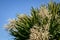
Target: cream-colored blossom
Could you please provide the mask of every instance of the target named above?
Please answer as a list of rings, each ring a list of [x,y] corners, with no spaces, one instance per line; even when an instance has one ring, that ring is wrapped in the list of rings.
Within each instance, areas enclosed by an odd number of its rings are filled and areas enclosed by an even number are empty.
[[[27,16],[25,14],[21,14],[17,16],[20,18],[23,18]]]
[[[46,24],[46,26],[43,26],[47,28],[44,28],[44,31],[42,27],[38,27],[37,25],[34,25],[33,28],[30,29],[31,33],[30,35],[30,39],[28,40],[48,40],[49,34],[48,30],[45,29],[48,29]],[[49,27],[49,26],[48,25],[48,27]]]
[[[6,23],[4,27],[9,30],[12,28],[15,29],[15,25],[16,21],[15,19],[8,19],[9,23],[7,25]]]
[[[49,13],[47,8],[46,7],[42,7],[41,6],[39,15],[43,18],[48,17],[49,19]]]

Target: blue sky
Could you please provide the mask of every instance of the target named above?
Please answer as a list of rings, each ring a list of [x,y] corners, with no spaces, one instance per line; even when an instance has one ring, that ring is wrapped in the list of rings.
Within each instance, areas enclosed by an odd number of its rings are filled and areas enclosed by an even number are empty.
[[[29,15],[32,5],[34,8],[39,8],[41,4],[46,4],[50,1],[48,0],[0,0],[0,40],[12,40],[13,37],[10,35],[9,34],[5,29],[3,26],[4,26],[4,24],[8,23],[8,19],[11,18],[16,18],[16,14],[18,13],[23,14],[25,14]],[[54,1],[60,2],[60,0],[57,1],[57,0]]]

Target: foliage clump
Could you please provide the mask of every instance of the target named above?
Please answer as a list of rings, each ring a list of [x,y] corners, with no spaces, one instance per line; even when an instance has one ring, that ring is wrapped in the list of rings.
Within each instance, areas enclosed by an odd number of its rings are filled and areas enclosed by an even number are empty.
[[[31,16],[28,16],[24,14],[25,15],[17,15],[17,18],[13,20],[10,21],[8,25],[7,23],[6,29],[7,28],[11,35],[15,37],[14,40],[60,40],[60,3],[52,2],[48,3],[48,6],[41,6],[41,8],[39,9],[32,8],[31,12]]]

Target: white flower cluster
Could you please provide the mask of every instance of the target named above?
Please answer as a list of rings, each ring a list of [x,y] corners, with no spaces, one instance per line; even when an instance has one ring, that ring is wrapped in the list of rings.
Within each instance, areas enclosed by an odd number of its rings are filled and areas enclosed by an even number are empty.
[[[43,18],[48,17],[49,19],[49,13],[47,8],[46,7],[42,7],[41,6],[39,15]]]
[[[15,24],[16,20],[14,19],[8,19],[9,23],[7,25],[6,23],[4,27],[9,30],[12,28],[15,28]]]
[[[49,34],[48,30],[47,30],[49,26],[48,25],[48,24],[44,26],[44,28],[45,26],[44,31],[42,27],[38,27],[37,25],[30,29],[31,33],[30,35],[30,39],[28,40],[48,40],[49,38]]]

